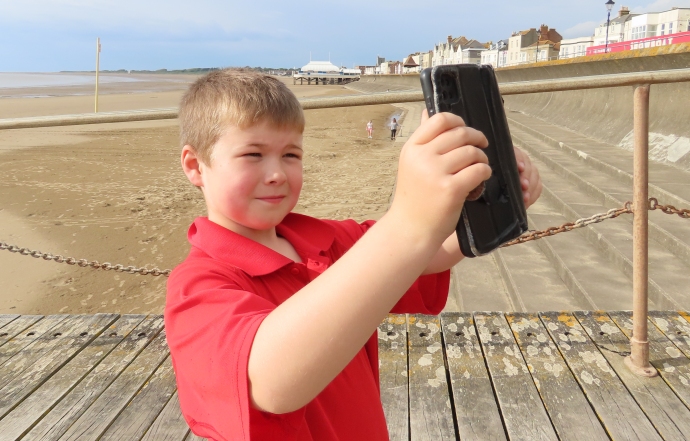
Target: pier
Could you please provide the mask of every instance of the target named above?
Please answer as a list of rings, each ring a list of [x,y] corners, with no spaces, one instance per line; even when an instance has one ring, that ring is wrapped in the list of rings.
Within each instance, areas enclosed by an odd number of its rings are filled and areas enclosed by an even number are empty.
[[[577,311],[571,312],[513,313],[490,312],[444,313],[439,316],[390,315],[378,328],[381,393],[391,440],[618,440],[623,441],[686,440],[690,429],[690,313],[652,310],[649,314],[650,362],[661,376],[650,378],[636,377],[623,363],[629,352],[632,325],[630,311]],[[161,316],[98,314],[41,316],[0,315],[0,440],[92,440],[197,441],[182,418]]]

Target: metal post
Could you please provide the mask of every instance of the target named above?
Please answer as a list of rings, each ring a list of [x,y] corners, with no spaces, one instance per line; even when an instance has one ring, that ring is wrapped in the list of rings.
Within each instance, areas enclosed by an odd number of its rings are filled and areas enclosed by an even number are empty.
[[[608,42],[608,38],[610,22],[610,10],[607,15],[607,27],[606,32],[605,49],[605,53],[607,53]]]
[[[650,84],[634,86],[634,155],[633,238],[633,334],[631,338],[631,355],[625,358],[625,362],[632,372],[640,376],[652,377],[657,375],[657,371],[649,364],[649,348],[647,323],[648,309],[648,170],[649,102]]]
[[[97,38],[97,48],[96,65],[95,88],[95,113],[98,113],[98,95],[99,75],[99,61],[100,53],[101,49],[100,38]]]

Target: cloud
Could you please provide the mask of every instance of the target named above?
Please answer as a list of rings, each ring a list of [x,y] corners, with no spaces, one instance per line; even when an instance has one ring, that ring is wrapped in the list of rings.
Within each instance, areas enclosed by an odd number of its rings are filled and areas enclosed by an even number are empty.
[[[574,38],[581,37],[590,36],[594,34],[594,29],[600,25],[600,22],[592,21],[588,21],[581,23],[577,24],[563,31],[562,34],[564,38]]]

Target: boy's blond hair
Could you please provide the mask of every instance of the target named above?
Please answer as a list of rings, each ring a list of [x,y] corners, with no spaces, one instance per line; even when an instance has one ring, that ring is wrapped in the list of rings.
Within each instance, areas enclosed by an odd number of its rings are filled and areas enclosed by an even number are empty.
[[[261,121],[267,121],[279,128],[291,128],[303,133],[305,122],[302,107],[293,93],[279,79],[253,71],[240,69],[224,69],[212,72],[195,81],[182,98],[179,111],[180,135],[181,146],[189,145],[194,148],[199,158],[207,165],[211,165],[212,147],[222,135],[225,129],[231,125],[241,128],[247,128]]]

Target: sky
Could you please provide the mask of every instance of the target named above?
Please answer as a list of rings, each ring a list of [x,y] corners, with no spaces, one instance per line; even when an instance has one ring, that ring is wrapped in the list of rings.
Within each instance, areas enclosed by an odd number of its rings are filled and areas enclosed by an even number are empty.
[[[296,2],[281,0],[244,1],[225,0],[0,0],[0,72],[95,71],[96,38],[101,37],[100,68],[104,70],[130,69],[145,70],[243,66],[262,67],[301,67],[311,60],[329,60],[339,66],[374,65],[378,56],[391,60],[401,60],[411,53],[430,50],[449,35],[473,38],[483,42],[508,38],[512,32],[546,24],[567,38],[592,35],[595,27],[606,21],[607,13],[604,0],[340,0],[303,0]],[[625,2],[617,1],[611,14],[614,18],[621,6],[626,6],[634,13],[666,11],[675,6],[690,8],[690,0],[635,0]]]

